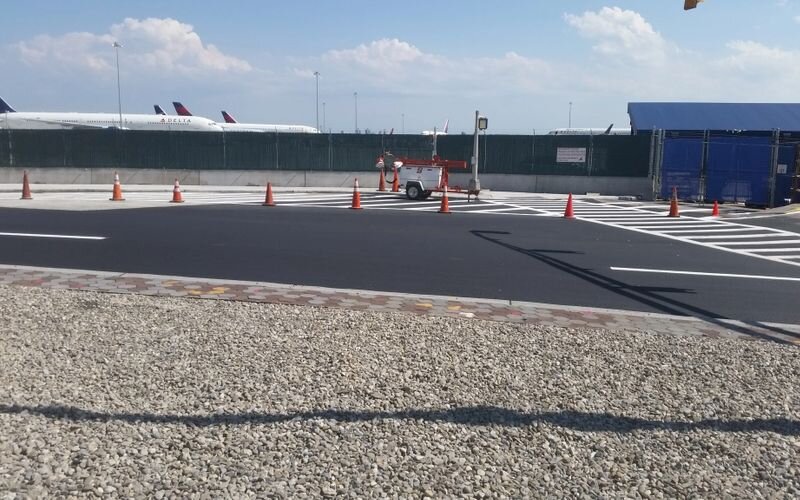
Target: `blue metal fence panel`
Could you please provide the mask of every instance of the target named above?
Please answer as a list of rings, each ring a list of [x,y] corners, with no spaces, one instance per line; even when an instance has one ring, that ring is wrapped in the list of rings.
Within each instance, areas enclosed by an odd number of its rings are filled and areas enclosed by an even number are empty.
[[[775,189],[775,206],[781,206],[787,204],[791,196],[792,179],[795,169],[795,165],[796,145],[792,144],[790,145],[783,145],[779,148],[778,161],[778,172],[776,176]]]
[[[769,186],[771,151],[771,137],[712,137],[709,142],[706,172],[706,199],[733,202],[743,202],[756,205],[767,205],[769,201]]]
[[[663,152],[661,190],[661,197],[666,198],[670,197],[673,188],[677,188],[678,196],[682,199],[697,199],[701,193],[700,183],[703,155],[703,138],[665,138]]]

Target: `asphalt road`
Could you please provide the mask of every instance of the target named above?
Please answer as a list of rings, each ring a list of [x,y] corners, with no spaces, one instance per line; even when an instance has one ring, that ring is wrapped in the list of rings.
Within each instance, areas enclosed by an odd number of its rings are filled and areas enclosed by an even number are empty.
[[[0,236],[0,263],[8,264],[263,281],[332,287],[517,300],[767,322],[800,324],[800,282],[726,277],[612,271],[616,267],[775,276],[800,278],[800,268],[587,222],[557,218],[426,213],[219,205],[91,212],[0,209],[0,232],[14,232],[106,236],[103,241],[63,240]]]

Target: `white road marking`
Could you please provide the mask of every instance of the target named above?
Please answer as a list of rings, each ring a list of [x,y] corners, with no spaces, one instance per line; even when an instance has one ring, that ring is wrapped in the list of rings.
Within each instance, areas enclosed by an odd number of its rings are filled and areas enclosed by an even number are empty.
[[[652,269],[640,268],[610,267],[611,271],[650,273],[665,274],[688,275],[716,277],[751,279],[773,280],[780,281],[793,281],[800,282],[800,277],[769,276],[765,275],[749,275],[739,274],[717,273],[671,270]]]
[[[660,231],[673,234],[678,233],[686,233],[703,232],[708,234],[713,233],[731,232],[748,231],[763,231],[763,228],[725,228],[724,225],[721,229],[719,224],[709,224],[701,226],[692,226],[696,229],[664,230]],[[713,230],[703,229],[701,228],[714,228]]]
[[[757,253],[769,253],[792,252],[796,252],[800,253],[800,246],[795,248],[781,248],[761,249],[751,250],[752,252]]]
[[[751,234],[740,234],[734,235],[730,234],[718,235],[709,235],[691,236],[692,239],[699,240],[724,239],[724,238],[731,239],[750,239],[754,238],[767,237],[767,238],[775,236],[774,234],[767,232],[766,233],[762,232],[763,233]]]
[[[757,244],[762,245],[769,245],[792,244],[796,244],[800,243],[800,239],[795,239],[793,240],[772,240],[753,242],[713,242],[713,244],[717,246],[721,245],[730,246],[736,246],[753,245]],[[748,251],[756,251],[759,249],[748,249]],[[776,237],[782,235],[775,235]]]
[[[66,239],[91,240],[105,240],[107,237],[97,236],[90,236],[68,235],[49,234],[31,233],[2,232],[0,231],[0,236],[17,237],[43,238]]]

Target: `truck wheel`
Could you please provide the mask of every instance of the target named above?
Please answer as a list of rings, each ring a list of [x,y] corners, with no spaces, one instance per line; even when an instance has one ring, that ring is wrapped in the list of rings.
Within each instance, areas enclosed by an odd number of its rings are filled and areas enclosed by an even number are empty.
[[[416,185],[411,185],[406,188],[406,194],[407,198],[413,200],[419,200],[422,194],[422,190]]]

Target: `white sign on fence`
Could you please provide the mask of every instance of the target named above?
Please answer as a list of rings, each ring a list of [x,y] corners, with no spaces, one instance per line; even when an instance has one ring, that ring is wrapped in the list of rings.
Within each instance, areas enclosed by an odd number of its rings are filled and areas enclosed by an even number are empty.
[[[557,150],[557,157],[556,159],[557,163],[586,163],[586,148],[562,148],[558,147]]]
[[[788,170],[788,165],[784,164],[779,164],[777,167],[777,174],[786,174]]]

